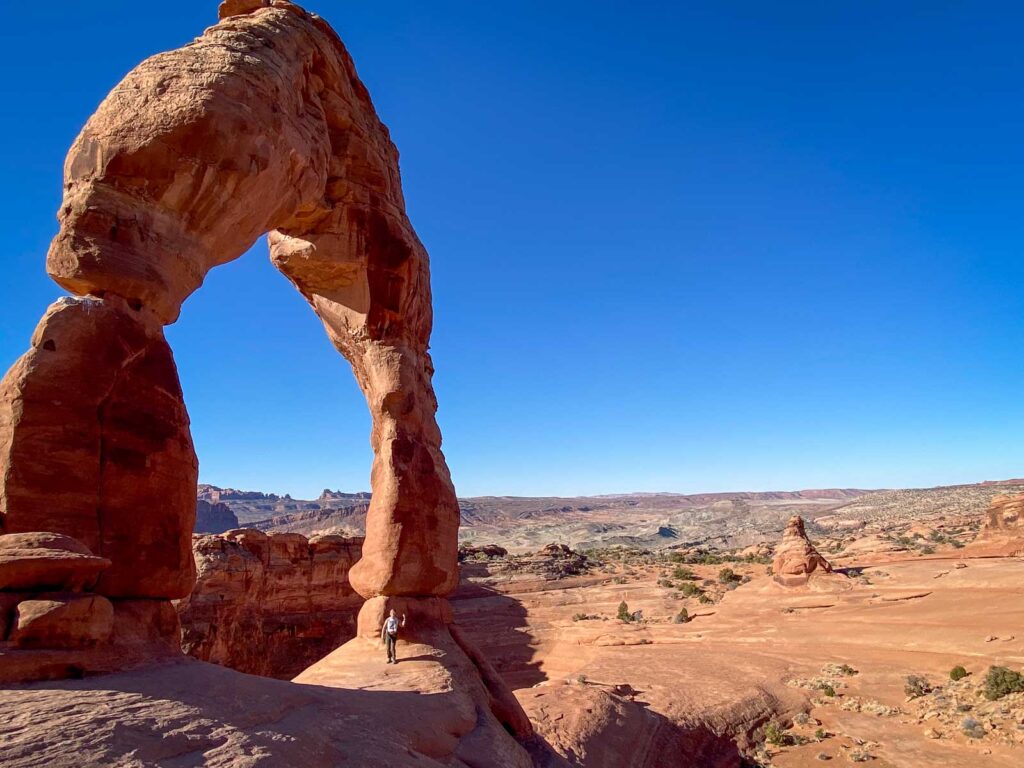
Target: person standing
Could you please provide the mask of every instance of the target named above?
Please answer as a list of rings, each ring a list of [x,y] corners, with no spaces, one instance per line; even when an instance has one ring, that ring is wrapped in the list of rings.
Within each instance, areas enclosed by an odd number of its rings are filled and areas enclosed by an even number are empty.
[[[403,613],[400,624],[396,614],[396,610],[392,609],[381,630],[381,636],[386,645],[387,653],[387,664],[397,663],[396,646],[399,628],[405,626],[406,622],[406,617]]]

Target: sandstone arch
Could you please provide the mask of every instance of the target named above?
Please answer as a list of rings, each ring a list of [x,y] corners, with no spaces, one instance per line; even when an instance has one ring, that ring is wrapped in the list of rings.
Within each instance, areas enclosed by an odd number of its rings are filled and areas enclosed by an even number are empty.
[[[145,566],[128,550],[137,545],[136,519],[115,520],[107,511],[131,487],[145,486],[153,492],[137,494],[132,504],[161,508],[178,529],[163,531],[158,547],[187,546],[192,523],[184,489],[195,484],[195,464],[185,413],[141,414],[123,430],[128,438],[161,421],[160,445],[139,446],[132,458],[145,465],[173,453],[163,486],[137,474],[107,493],[102,490],[119,465],[111,461],[103,403],[113,388],[133,392],[135,410],[148,409],[149,393],[122,385],[142,343],[164,360],[166,383],[155,387],[172,402],[181,398],[161,326],[177,319],[183,301],[200,286],[209,269],[237,258],[268,231],[273,262],[307,298],[337,349],[349,360],[372,414],[373,494],[363,558],[352,574],[352,583],[362,596],[445,596],[456,584],[458,506],[440,446],[428,343],[432,319],[428,257],[405,214],[396,151],[338,37],[325,22],[286,1],[223,2],[220,23],[190,45],[145,60],[118,84],[83,128],[65,162],[65,196],[59,215],[61,226],[47,256],[47,270],[59,284],[86,300],[58,302],[39,325],[37,346],[19,363],[5,381],[0,464],[5,479],[0,511],[5,532],[55,528],[53,495],[29,468],[64,431],[30,431],[46,396],[32,400],[40,382],[103,381],[62,419],[91,434],[73,460],[95,467],[63,507],[67,531],[113,559],[112,575],[123,567],[138,577]],[[117,596],[179,597],[190,589],[189,554],[182,550],[170,582],[150,588],[127,584]],[[135,336],[104,376],[93,372],[93,361],[117,334]],[[75,338],[51,339],[70,323]],[[122,554],[104,539],[120,539]]]

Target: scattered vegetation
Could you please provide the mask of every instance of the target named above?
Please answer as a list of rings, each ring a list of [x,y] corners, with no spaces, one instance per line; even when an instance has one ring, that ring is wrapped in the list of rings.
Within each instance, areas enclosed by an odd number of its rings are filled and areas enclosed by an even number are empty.
[[[718,580],[724,584],[737,583],[741,582],[741,577],[730,568],[727,567],[720,570],[718,576]]]
[[[963,720],[961,724],[961,729],[964,734],[970,738],[978,739],[983,738],[986,734],[984,726],[974,718],[968,717]]]
[[[904,693],[912,698],[917,698],[926,695],[932,691],[932,686],[925,677],[917,675],[910,675],[905,678]]]
[[[1002,666],[993,666],[989,669],[983,682],[981,692],[984,697],[990,701],[998,700],[1010,694],[1024,692],[1024,675]]]
[[[949,675],[951,680],[958,681],[968,676],[969,674],[966,669],[962,666],[958,665],[951,670]]]
[[[633,615],[629,610],[628,605],[625,601],[621,601],[618,607],[617,614],[617,618],[625,622],[631,622],[635,619]]]
[[[781,724],[776,721],[771,721],[765,726],[764,735],[765,742],[774,746],[793,746],[796,742],[795,738]]]
[[[698,597],[704,594],[701,588],[692,582],[685,582],[680,585],[680,592],[685,597]]]

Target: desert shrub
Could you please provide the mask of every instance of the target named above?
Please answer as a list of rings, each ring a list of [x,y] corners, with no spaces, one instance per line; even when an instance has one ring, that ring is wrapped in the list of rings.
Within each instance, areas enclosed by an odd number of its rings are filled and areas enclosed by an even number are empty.
[[[931,546],[925,546],[920,549],[921,554],[929,555],[935,553],[935,548]]]
[[[845,664],[838,665],[835,669],[836,673],[845,676],[854,676],[858,674],[858,670],[849,665],[844,663]]]
[[[683,581],[684,580],[694,580],[697,578],[695,573],[691,569],[684,566],[677,566],[672,573],[672,577],[677,580]]]
[[[905,678],[904,692],[910,697],[915,698],[923,696],[929,693],[933,689],[929,682],[925,677],[917,675],[910,675]]]
[[[630,613],[626,600],[619,603],[617,611],[617,619],[627,622],[632,622],[634,618],[632,613]]]
[[[765,742],[777,746],[790,746],[796,743],[793,737],[779,722],[771,721],[765,726],[764,735]]]
[[[984,680],[981,692],[986,699],[994,701],[1012,693],[1024,692],[1024,675],[1002,666],[991,666],[988,671]]]
[[[951,670],[949,675],[951,680],[958,681],[968,676],[969,674],[963,666],[958,665]]]
[[[952,545],[954,549],[960,549],[964,547],[965,546],[961,541],[957,540],[950,540],[950,544]]]
[[[618,576],[612,580],[616,584],[625,584],[627,581],[625,577],[623,576]]]
[[[822,692],[825,696],[829,697],[833,697],[837,696],[835,688],[831,684],[822,682],[815,687]]]
[[[689,622],[691,620],[687,610],[684,606],[680,610],[674,618],[674,623],[678,624],[685,623]]]
[[[829,735],[827,731],[822,728],[817,728],[814,734],[814,738],[819,742],[825,740]]]
[[[713,604],[714,602],[713,598],[702,592],[698,596],[698,602],[701,604]]]
[[[673,588],[673,582],[668,579],[659,579],[656,583],[660,586],[668,588]]]
[[[964,734],[970,738],[979,739],[985,737],[985,730],[983,725],[978,721],[973,718],[968,717],[963,720],[961,724],[961,729]]]
[[[692,597],[702,595],[703,593],[700,587],[691,582],[685,582],[680,585],[680,592],[686,597]]]
[[[740,582],[741,577],[730,568],[727,567],[720,570],[718,577],[719,581],[726,584],[731,583]]]

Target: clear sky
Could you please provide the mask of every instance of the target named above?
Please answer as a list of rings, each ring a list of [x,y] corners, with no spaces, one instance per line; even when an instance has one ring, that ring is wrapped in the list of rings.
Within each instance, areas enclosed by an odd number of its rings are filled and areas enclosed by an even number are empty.
[[[397,2],[305,1],[339,30],[399,148],[410,216],[432,257],[435,316],[433,350],[445,448],[460,495],[921,486],[1024,475],[1024,11],[1019,3],[917,2]],[[176,353],[205,482],[309,497],[324,488],[366,489],[370,462],[368,415],[351,375],[302,299],[271,267],[262,241],[243,259],[214,271],[167,333]],[[22,354],[39,315],[61,290],[44,275],[44,252],[55,231],[64,153],[90,113],[125,72],[147,55],[184,44],[215,21],[215,0],[9,3],[0,55],[6,148],[0,155],[6,288],[0,310],[0,368]]]

